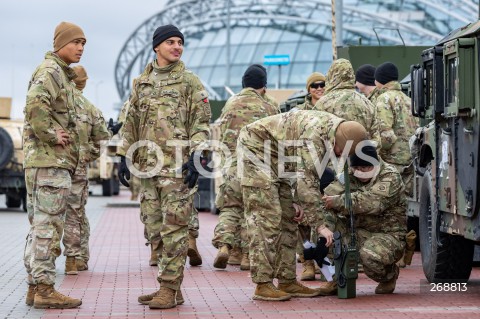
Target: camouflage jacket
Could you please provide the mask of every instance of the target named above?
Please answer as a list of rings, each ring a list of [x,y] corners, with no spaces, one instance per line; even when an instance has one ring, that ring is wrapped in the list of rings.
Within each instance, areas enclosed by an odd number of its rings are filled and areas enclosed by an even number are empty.
[[[370,102],[375,106],[376,106],[376,102],[378,98],[385,90],[376,88],[374,88],[367,97]]]
[[[335,115],[349,121],[355,121],[363,125],[370,135],[370,139],[380,144],[380,139],[377,119],[377,112],[375,107],[363,94],[356,92],[354,87],[355,81],[355,75],[352,67],[349,61],[344,59],[338,59],[333,63],[326,76],[326,89],[324,94],[315,105],[314,109],[320,111],[324,111]]]
[[[297,109],[302,110],[313,110],[314,108],[314,104],[313,106],[311,96],[312,95],[308,94],[305,99],[305,102],[296,106]]]
[[[77,118],[79,140],[79,162],[75,174],[86,174],[86,169],[89,162],[97,159],[100,155],[100,141],[108,141],[111,137],[111,133],[108,131],[106,122],[101,111],[97,108],[85,98],[80,90],[74,88],[74,96]]]
[[[239,146],[243,146],[242,155],[247,157],[247,153],[252,153],[263,162],[264,156],[264,142],[270,143],[271,167],[271,174],[251,175],[245,169],[241,181],[242,185],[264,188],[281,179],[292,179],[287,175],[283,176],[279,174],[278,167],[283,168],[279,152],[283,152],[285,163],[284,172],[297,172],[296,185],[302,192],[296,192],[295,202],[301,205],[307,217],[312,223],[316,223],[319,219],[322,206],[319,185],[319,177],[324,172],[320,172],[322,165],[322,160],[336,158],[332,149],[337,126],[345,120],[329,113],[309,110],[298,110],[268,117],[249,124],[242,129],[239,140]],[[288,141],[302,141],[301,145],[297,146],[282,144]]]
[[[402,92],[400,84],[396,80],[388,83],[382,88],[383,92],[377,99],[376,103],[379,125],[379,129],[382,143],[379,155],[387,162],[392,164],[406,166],[410,164],[411,156],[408,143],[411,136],[415,134],[416,127],[418,126],[417,121],[410,113],[410,98]]]
[[[72,78],[76,76],[75,72],[62,60],[52,52],[47,52],[44,60],[37,68],[33,74],[29,83],[24,113],[25,117],[23,133],[24,147],[24,168],[47,167],[54,167],[67,169],[73,172],[78,164],[79,152],[79,141],[77,117],[75,108]],[[57,144],[56,130],[63,129],[69,136],[69,143],[65,148]]]
[[[233,159],[236,159],[236,149],[239,132],[242,127],[259,119],[280,113],[277,102],[272,103],[273,99],[267,99],[262,96],[253,89],[251,88],[245,88],[239,93],[229,98],[222,110],[219,120],[220,122],[221,142],[227,146],[232,155]]]
[[[370,232],[396,234],[401,236],[405,234],[406,230],[406,199],[403,195],[404,187],[401,176],[394,166],[387,163],[380,159],[380,168],[378,173],[372,178],[370,182],[365,184],[356,179],[352,173],[350,175],[352,206],[355,218],[355,227],[364,229]],[[345,194],[344,185],[336,180],[325,189],[325,194],[330,196],[341,194],[333,200],[333,209],[323,210],[323,224],[333,231],[337,218],[337,214],[348,218],[348,212],[344,206]]]
[[[139,147],[135,153],[133,148],[129,151],[134,153],[133,163],[138,164],[140,171],[151,172],[160,169],[154,175],[166,177],[178,177],[182,163],[186,162],[190,154],[196,150],[209,139],[209,123],[211,116],[211,111],[207,93],[198,77],[186,68],[182,60],[166,67],[160,68],[156,61],[149,63],[142,74],[134,80],[133,89],[129,101],[130,107],[122,130],[123,146],[117,151],[119,155],[126,155],[132,145],[139,141],[149,141],[150,145]],[[177,149],[182,152],[182,162],[176,162]],[[159,157],[163,158],[163,165],[156,165],[161,163]]]

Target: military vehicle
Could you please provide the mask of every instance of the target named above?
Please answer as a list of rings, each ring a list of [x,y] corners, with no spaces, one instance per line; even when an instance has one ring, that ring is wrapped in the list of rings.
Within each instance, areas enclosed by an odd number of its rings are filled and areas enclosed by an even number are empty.
[[[17,208],[22,206],[23,210],[26,211],[26,190],[23,167],[23,142],[22,138],[23,124],[23,120],[15,120],[11,119],[11,98],[0,98],[0,194],[6,194],[6,206],[9,208]]]
[[[432,47],[421,52],[421,64],[412,66],[411,73],[412,114],[421,119],[421,126],[410,143],[415,167],[415,189],[414,196],[409,202],[408,216],[418,217],[420,245],[423,268],[427,281],[434,282],[468,280],[472,269],[475,244],[480,244],[480,167],[479,163],[480,133],[480,20],[453,31]]]

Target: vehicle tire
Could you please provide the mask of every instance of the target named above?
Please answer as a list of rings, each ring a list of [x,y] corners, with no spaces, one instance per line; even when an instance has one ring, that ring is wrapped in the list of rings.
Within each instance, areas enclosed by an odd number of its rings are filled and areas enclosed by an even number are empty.
[[[6,206],[9,208],[17,208],[21,206],[22,202],[21,198],[17,198],[13,197],[7,195],[6,198]]]
[[[112,196],[114,187],[113,182],[113,178],[109,178],[111,179],[103,180],[102,181],[102,195],[105,196]]]
[[[422,189],[420,200],[419,233],[420,241],[420,246],[423,269],[426,279],[430,282],[438,282],[445,279],[456,280],[468,280],[472,269],[474,246],[473,242],[466,239],[460,236],[451,235],[440,231],[440,219],[435,202],[435,196],[432,183],[431,171],[427,170],[423,178]]]
[[[14,149],[14,145],[12,140],[8,132],[4,129],[0,127],[0,170],[4,168],[10,162],[13,155]]]
[[[24,212],[27,212],[27,201],[26,196],[25,194],[22,198],[22,208]]]

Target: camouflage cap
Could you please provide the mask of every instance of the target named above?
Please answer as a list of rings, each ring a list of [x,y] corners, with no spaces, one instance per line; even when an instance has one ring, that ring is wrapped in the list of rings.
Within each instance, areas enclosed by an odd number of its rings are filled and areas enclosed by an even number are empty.
[[[353,143],[349,151],[349,155],[351,155],[355,152],[355,148],[358,143],[364,140],[368,139],[368,134],[366,130],[360,123],[353,121],[346,121],[339,124],[336,130],[335,135],[335,145],[343,151],[348,141],[352,139]]]
[[[73,67],[72,68],[77,76],[73,79],[73,80],[76,85],[77,89],[82,90],[84,89],[86,85],[86,81],[88,78],[86,71],[83,66],[79,65]]]

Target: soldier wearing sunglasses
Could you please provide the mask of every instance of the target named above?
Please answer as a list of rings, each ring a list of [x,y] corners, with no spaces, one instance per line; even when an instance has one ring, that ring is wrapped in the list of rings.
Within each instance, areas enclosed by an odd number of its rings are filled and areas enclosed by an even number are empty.
[[[297,105],[297,108],[303,110],[312,110],[317,102],[324,93],[325,87],[325,77],[322,73],[314,72],[308,77],[306,87],[308,93],[303,104]]]

